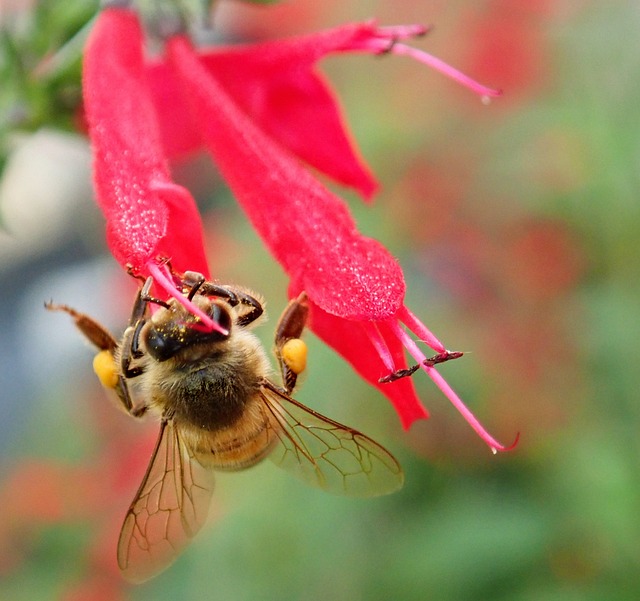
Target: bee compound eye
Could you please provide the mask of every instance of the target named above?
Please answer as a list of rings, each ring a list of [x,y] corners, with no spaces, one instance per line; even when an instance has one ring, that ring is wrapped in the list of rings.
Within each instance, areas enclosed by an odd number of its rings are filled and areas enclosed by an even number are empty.
[[[168,360],[172,357],[182,348],[183,344],[180,340],[166,332],[157,329],[153,326],[144,331],[143,338],[147,352],[155,359],[160,362]]]
[[[231,316],[229,312],[225,307],[220,304],[214,302],[211,306],[210,315],[213,321],[221,327],[224,330],[228,333],[225,335],[218,333],[221,338],[227,338],[232,326],[232,320]]]

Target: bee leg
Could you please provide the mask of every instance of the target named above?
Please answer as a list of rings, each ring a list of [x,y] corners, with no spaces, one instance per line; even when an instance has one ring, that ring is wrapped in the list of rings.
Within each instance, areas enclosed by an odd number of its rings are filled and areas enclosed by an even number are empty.
[[[150,296],[149,292],[153,282],[153,278],[149,276],[139,291],[138,295],[135,302],[130,321],[130,325],[141,319],[145,312],[147,303],[152,303],[163,307],[169,309],[170,307],[166,301]],[[137,314],[139,318],[135,318]]]
[[[149,292],[150,288],[153,283],[153,278],[149,277],[139,291],[135,300],[128,326],[123,336],[121,347],[120,364],[121,362],[121,373],[127,378],[133,378],[140,375],[143,370],[139,367],[131,367],[131,362],[141,357],[142,353],[139,347],[139,335],[142,328],[146,322],[145,316],[148,302],[156,302],[156,300],[149,296]]]
[[[102,351],[114,351],[119,344],[112,335],[94,319],[66,305],[57,305],[51,302],[43,304],[50,311],[63,311],[71,316],[77,328],[88,338],[91,343]]]
[[[306,346],[300,338],[305,327],[309,310],[306,293],[302,292],[297,298],[291,300],[280,317],[276,328],[275,339],[275,353],[280,368],[283,384],[287,393],[291,394],[295,387],[298,375],[306,368]]]
[[[107,330],[92,318],[66,305],[58,304],[51,302],[46,302],[45,309],[52,311],[60,311],[65,312],[72,317],[76,326],[94,346],[101,350],[115,351],[117,345],[117,341]]]
[[[94,346],[98,348],[101,352],[107,354],[110,368],[114,371],[109,375],[116,380],[107,386],[113,388],[126,411],[134,415],[133,405],[125,379],[122,375],[115,375],[115,354],[118,344],[115,338],[100,324],[90,317],[66,305],[60,305],[49,302],[45,304],[45,308],[52,311],[60,311],[65,312],[72,317],[76,326]],[[96,370],[97,374],[104,383],[103,375]]]
[[[241,326],[245,326],[253,322],[261,316],[264,310],[262,304],[256,299],[250,295],[239,291],[235,292],[228,290],[238,299],[238,303],[243,305],[248,308],[247,312],[238,317],[237,324]]]
[[[195,295],[201,288],[206,282],[206,278],[201,273],[195,272],[187,271],[183,276],[182,280],[183,286],[190,289],[188,295],[188,300],[192,300]]]
[[[147,303],[153,303],[169,308],[168,304],[163,301],[150,296],[149,292],[153,282],[153,277],[148,277],[136,296],[128,326],[124,333],[120,347],[120,369],[125,387],[126,389],[126,380],[134,378],[142,374],[144,370],[138,366],[131,366],[132,361],[143,356],[139,343],[140,333],[146,322]],[[146,405],[134,407],[129,398],[128,412],[135,417],[140,417],[148,410]]]
[[[238,326],[245,326],[251,323],[260,317],[264,310],[261,303],[257,299],[246,293],[228,286],[219,285],[212,282],[206,281],[202,274],[196,272],[186,271],[183,277],[183,285],[189,289],[188,298],[190,301],[197,292],[205,296],[216,296],[224,299],[228,302],[230,306],[235,307],[240,304],[247,308],[247,311],[238,317],[237,322]]]

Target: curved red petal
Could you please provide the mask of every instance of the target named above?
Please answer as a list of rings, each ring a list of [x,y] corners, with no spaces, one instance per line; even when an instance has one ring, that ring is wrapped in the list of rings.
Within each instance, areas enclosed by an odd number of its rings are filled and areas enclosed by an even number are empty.
[[[154,61],[146,67],[146,74],[155,109],[157,114],[161,137],[166,155],[171,160],[195,152],[203,147],[198,125],[193,120],[185,99],[184,94],[180,86],[180,82],[171,66],[164,62]]]
[[[313,37],[216,50],[201,57],[203,64],[221,84],[241,109],[247,112],[263,130],[307,163],[342,184],[357,189],[366,199],[370,198],[378,187],[376,180],[357,150],[335,95],[324,78],[313,70],[313,63],[321,55],[313,45]],[[323,52],[328,52],[332,49],[327,46]]]
[[[235,195],[270,250],[291,276],[300,281],[314,302],[326,311],[348,319],[378,320],[388,318],[396,314],[402,304],[405,288],[402,272],[397,262],[380,243],[360,235],[344,202],[325,188],[299,162],[255,125],[249,117],[234,104],[225,91],[203,67],[185,39],[176,37],[168,46],[172,62],[189,92],[190,105],[196,119],[201,125],[203,139]]]
[[[162,146],[155,112],[146,83],[142,52],[142,32],[135,13],[125,9],[111,8],[100,13],[87,45],[83,71],[83,89],[85,108],[94,154],[94,179],[98,203],[107,218],[107,240],[112,253],[121,264],[145,274],[148,261],[160,255],[170,258],[178,270],[195,269],[206,270],[200,220],[194,201],[186,190],[172,183]]]
[[[326,80],[314,70],[314,63],[330,52],[342,49],[371,29],[371,24],[358,24],[341,27],[311,35],[257,44],[218,48],[200,54],[202,63],[220,83],[239,106],[258,123],[261,128],[303,160],[343,185],[355,188],[366,198],[370,198],[378,187],[376,180],[359,153],[349,131],[336,98]],[[160,116],[162,136],[168,155],[172,157],[196,150],[201,144],[198,125],[185,110],[185,99],[173,74],[162,61],[149,65],[147,73],[155,104]]]
[[[379,241],[362,236],[355,231],[342,232],[333,228],[325,205],[323,214],[311,219],[309,225],[323,223],[314,227],[315,249],[299,259],[305,263],[305,270],[298,275],[311,299],[329,313],[352,320],[374,320],[385,319],[395,315],[404,298],[405,286],[402,273],[396,261]]]
[[[168,221],[167,234],[159,243],[157,248],[159,255],[170,260],[173,268],[179,272],[190,271],[196,271],[203,274],[207,278],[211,278],[206,256],[203,229],[200,215],[196,204],[190,193],[184,187],[171,183],[156,183],[151,186],[160,201],[166,206],[168,213]]]
[[[107,219],[107,240],[114,255],[123,265],[130,261],[136,268],[143,265],[155,252],[159,240],[166,234],[167,210],[148,190],[148,179],[164,179],[168,178],[168,168],[163,157],[159,155],[153,108],[145,95],[141,50],[142,33],[135,14],[123,9],[107,9],[100,14],[86,46],[83,74],[83,91],[85,107],[94,153],[94,179],[98,202]]]
[[[419,400],[411,378],[403,378],[390,383],[382,384],[378,382],[379,378],[388,374],[388,370],[362,324],[355,321],[346,320],[327,313],[313,303],[310,303],[310,327],[314,333],[352,365],[358,374],[385,395],[393,405],[401,421],[403,428],[408,429],[415,420],[428,418],[429,414]],[[377,326],[393,358],[397,369],[403,369],[407,366],[402,345],[385,323],[378,323]]]

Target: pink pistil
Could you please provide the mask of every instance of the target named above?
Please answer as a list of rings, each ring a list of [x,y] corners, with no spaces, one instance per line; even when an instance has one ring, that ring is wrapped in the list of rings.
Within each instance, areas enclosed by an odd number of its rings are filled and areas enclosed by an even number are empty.
[[[457,82],[484,98],[498,97],[502,95],[502,91],[485,86],[458,70],[452,67],[440,59],[428,53],[404,44],[396,43],[391,47],[390,51],[395,54],[408,56],[420,62],[441,73],[445,76]]]
[[[426,357],[418,347],[414,341],[404,330],[397,321],[392,320],[389,322],[391,327],[411,356],[420,364],[422,368],[449,400],[479,436],[490,448],[494,454],[500,451],[508,451],[515,447],[518,441],[518,436],[512,445],[508,446],[503,445],[490,435],[451,387],[432,365],[425,364]]]
[[[362,322],[362,326],[365,330],[366,334],[373,345],[377,353],[384,365],[386,370],[390,373],[396,372],[396,366],[388,346],[383,338],[374,322]]]
[[[149,261],[146,266],[149,272],[154,279],[155,283],[159,285],[170,297],[174,298],[181,304],[192,314],[198,317],[206,328],[211,331],[216,331],[226,336],[230,333],[227,329],[223,328],[193,303],[180,291],[176,287],[170,274],[166,270],[166,265],[163,270],[155,261]]]
[[[447,352],[445,346],[408,308],[403,305],[398,312],[398,319],[423,342],[439,354]]]
[[[408,25],[403,25],[381,26],[376,28],[376,33],[380,36],[389,40],[401,40],[423,36],[429,32],[430,28],[431,27],[420,24],[412,24]]]
[[[371,37],[356,41],[343,50],[364,51],[378,53],[389,53],[408,56],[450,78],[484,98],[498,97],[502,95],[502,91],[485,86],[458,70],[452,67],[442,60],[424,51],[399,42],[399,40],[424,34],[427,30],[424,26],[416,25],[412,26],[403,26],[380,28],[376,29]]]

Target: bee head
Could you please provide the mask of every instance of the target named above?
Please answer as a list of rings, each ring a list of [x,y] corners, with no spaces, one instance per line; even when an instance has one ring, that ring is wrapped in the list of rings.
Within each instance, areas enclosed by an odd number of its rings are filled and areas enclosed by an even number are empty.
[[[196,345],[222,342],[228,339],[231,331],[232,323],[232,317],[225,303],[212,300],[207,302],[208,307],[201,307],[226,334],[219,331],[206,329],[197,317],[190,314],[179,305],[172,305],[167,309],[161,309],[147,324],[141,333],[144,346],[147,352],[155,359],[160,362],[170,359],[184,349],[191,348]]]

